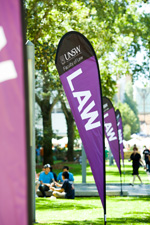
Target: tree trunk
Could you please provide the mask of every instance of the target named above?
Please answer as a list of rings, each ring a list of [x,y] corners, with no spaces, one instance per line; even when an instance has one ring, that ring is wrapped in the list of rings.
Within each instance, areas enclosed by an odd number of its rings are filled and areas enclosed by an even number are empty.
[[[71,110],[67,108],[66,104],[63,100],[61,97],[60,101],[61,101],[62,110],[64,113],[66,119],[67,127],[68,144],[68,146],[67,157],[68,161],[73,161],[74,159],[74,120]]]
[[[42,102],[36,94],[36,101],[40,107],[41,109],[42,116],[43,122],[43,142],[44,154],[44,158],[43,163],[45,164],[49,163],[53,165],[53,159],[52,142],[53,133],[52,126],[52,121],[51,114],[54,106],[57,102],[59,98],[59,94],[57,94],[57,95],[54,99],[53,97],[53,101],[50,105],[49,101],[50,97],[48,96],[43,99]],[[43,89],[45,92],[46,94],[47,87],[45,86],[44,85]]]
[[[66,120],[67,124],[67,130],[68,142],[68,146],[67,157],[68,161],[74,161],[74,119],[72,113],[70,113],[72,112],[68,113],[68,116]]]
[[[53,159],[52,142],[52,133],[53,135],[52,129],[52,125],[50,109],[51,107],[49,103],[49,99],[44,99],[42,102],[42,108],[41,106],[42,111],[43,123],[43,140],[44,156],[44,164],[45,164],[49,163],[53,165]]]

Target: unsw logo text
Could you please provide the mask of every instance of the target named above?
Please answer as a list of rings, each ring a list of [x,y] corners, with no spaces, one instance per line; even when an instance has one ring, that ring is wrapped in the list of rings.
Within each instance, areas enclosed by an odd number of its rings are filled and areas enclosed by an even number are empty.
[[[80,46],[81,45],[77,46],[71,49],[71,50],[64,54],[60,56],[60,60],[62,65],[63,65],[71,60],[78,55],[82,53],[81,52]]]

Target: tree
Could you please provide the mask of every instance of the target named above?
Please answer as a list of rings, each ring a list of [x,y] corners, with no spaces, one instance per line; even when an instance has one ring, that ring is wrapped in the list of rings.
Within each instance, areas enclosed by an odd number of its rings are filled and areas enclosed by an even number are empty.
[[[109,1],[89,0],[90,1],[82,0],[65,0],[59,1],[55,0],[51,1],[47,0],[42,1],[32,0],[25,0],[27,28],[27,38],[34,43],[35,47],[36,84],[37,93],[36,94],[36,99],[41,109],[43,119],[44,139],[44,146],[45,157],[44,162],[48,162],[53,163],[52,156],[51,141],[53,133],[51,126],[51,113],[54,105],[58,99],[59,96],[52,97],[53,90],[57,90],[62,89],[56,68],[55,67],[55,58],[57,45],[62,35],[71,30],[76,30],[84,34],[92,44],[95,50],[99,60],[103,95],[105,95],[112,99],[116,91],[116,78],[124,74],[130,74],[130,64],[128,59],[131,55],[135,55],[139,49],[139,34],[141,34],[141,28],[143,22],[141,18],[140,25],[138,19],[140,15],[137,11],[137,3],[143,2],[139,0],[134,0],[130,2],[125,0],[113,0]],[[142,37],[145,38],[146,34]],[[49,101],[51,98],[51,104]]]
[[[129,138],[131,134],[139,132],[139,124],[137,119],[134,113],[127,104],[128,103],[120,103],[119,101],[118,105],[118,109],[120,110],[122,118],[123,128],[123,129],[125,136],[124,138],[130,139]]]
[[[59,94],[53,95],[53,91],[54,91],[56,86],[58,85],[58,89],[59,87],[59,82],[57,83],[57,79],[53,76],[49,70],[49,63],[52,57],[54,56],[55,52],[53,45],[48,46],[48,43],[45,43],[41,44],[37,41],[35,51],[36,71],[36,101],[40,107],[43,121],[43,137],[44,157],[44,164],[49,163],[53,164],[52,140],[53,134],[52,127],[51,114],[54,106],[57,102],[59,98]],[[41,64],[41,58],[43,59]],[[51,86],[51,90],[50,92],[50,88]]]
[[[144,74],[144,75],[149,81],[150,77],[150,68],[149,64],[150,58],[150,31],[149,33],[150,25],[149,27],[150,21],[150,15],[148,10],[146,12],[143,10],[140,16],[139,23],[141,24],[140,27],[140,40],[142,43],[142,50],[143,50],[145,54],[144,53],[143,62],[142,60],[141,64],[135,63],[135,68],[134,73],[137,72],[138,74],[139,75]],[[144,1],[144,2],[148,3],[143,5],[146,7],[143,7],[146,9],[150,9],[149,8],[145,6],[147,5],[150,3],[150,1]]]
[[[52,144],[52,138],[53,134],[52,129],[52,122],[51,115],[54,105],[57,103],[59,96],[54,97],[52,103],[50,103],[50,96],[49,91],[47,86],[43,84],[43,89],[45,89],[45,94],[47,90],[47,95],[44,95],[44,97],[40,99],[36,93],[36,101],[40,107],[43,120],[43,138],[44,156],[44,164],[49,163],[53,164]],[[46,74],[43,75],[45,75],[44,78],[46,77]]]
[[[147,8],[148,10],[150,1],[140,0],[126,1],[128,0],[113,0],[107,1],[91,0],[90,2],[95,8],[97,12],[99,22],[103,27],[104,40],[104,44],[108,50],[105,55],[108,60],[110,56],[113,58],[110,63],[108,67],[112,69],[112,73],[116,73],[116,76],[119,77],[123,74],[128,75],[130,74],[133,80],[137,79],[141,73],[145,74],[145,78],[150,76],[149,69],[150,47],[150,36],[149,32],[150,16],[149,11],[145,12],[141,9]],[[143,47],[147,56],[141,65],[137,64],[135,60],[135,57],[139,51],[140,52]],[[111,45],[109,48],[109,45],[111,39]]]
[[[43,139],[44,145],[44,163],[48,162],[53,163],[52,154],[52,145],[51,141],[53,133],[52,134],[51,119],[51,113],[54,105],[58,99],[58,95],[50,104],[49,100],[51,97],[52,91],[62,89],[56,69],[54,64],[55,60],[56,49],[58,42],[62,35],[71,29],[75,30],[80,29],[81,33],[84,33],[91,38],[91,42],[94,44],[98,38],[93,31],[96,31],[97,34],[99,30],[98,22],[96,19],[92,19],[91,9],[87,7],[80,1],[62,1],[58,3],[58,1],[43,1],[27,0],[25,5],[26,7],[27,33],[27,38],[34,43],[35,47],[35,55],[36,77],[36,87],[37,91],[36,96],[36,100],[41,109],[42,116],[43,120],[43,131],[44,135]],[[65,102],[63,102],[62,107],[64,111],[68,127],[68,142],[69,150],[68,148],[69,160],[73,158],[72,152],[73,146],[73,126],[74,121],[70,110],[69,112],[66,106],[65,108]],[[105,86],[106,90],[108,82],[113,92],[114,80],[113,82],[109,73],[108,78],[106,83],[104,80]],[[110,89],[107,93],[112,91]],[[108,76],[105,74],[105,78]],[[70,119],[70,122],[67,120]]]
[[[131,81],[130,83],[129,81],[126,85],[126,91],[124,97],[124,103],[127,103],[130,108],[134,113],[137,120],[137,122],[138,132],[140,129],[140,124],[138,114],[137,104],[133,99],[133,89]]]
[[[131,98],[126,92],[124,95],[124,103],[127,103],[136,116],[137,118],[138,116],[137,103],[132,99],[134,98]]]
[[[125,141],[130,140],[131,136],[131,126],[127,124],[126,124],[123,129],[123,133],[124,139],[127,140]]]
[[[72,161],[74,160],[74,156],[73,152],[74,148],[74,118],[70,109],[70,107],[69,109],[66,105],[66,100],[65,102],[64,98],[61,98],[60,100],[61,102],[62,110],[65,116],[67,125],[67,130],[68,142],[68,146],[67,157],[68,161]]]

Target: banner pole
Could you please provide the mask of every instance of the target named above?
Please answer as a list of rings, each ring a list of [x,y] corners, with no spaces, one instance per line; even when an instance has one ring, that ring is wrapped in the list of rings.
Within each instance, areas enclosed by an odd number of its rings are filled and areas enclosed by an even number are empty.
[[[121,163],[120,165],[120,181],[121,189],[120,196],[123,196],[122,183],[122,176]],[[119,151],[119,157],[120,159],[120,155],[121,151]]]
[[[102,91],[100,88],[100,93],[102,104],[102,121],[103,137],[103,173],[104,173],[103,175],[104,179],[103,177],[104,181],[103,179],[104,191],[104,225],[108,224],[107,223],[106,210],[106,170],[105,155],[105,138],[104,131],[105,133],[104,126],[104,117],[103,104]],[[100,76],[99,77],[99,83],[101,84]],[[96,57],[97,64],[98,66],[98,62]],[[99,73],[100,74],[100,70]]]
[[[124,172],[124,184],[125,182],[125,164],[123,164]]]
[[[120,192],[120,196],[123,196],[122,185],[122,176],[121,163],[120,164],[120,185],[121,191]],[[119,136],[118,134],[118,139],[119,153],[119,163],[120,161],[121,156],[120,158],[121,155],[121,152],[119,140]],[[116,122],[117,122],[117,121],[116,120]],[[118,127],[118,126],[117,125],[117,127]]]
[[[124,167],[124,159],[123,144],[123,135],[122,122],[121,115],[119,110],[118,108],[115,112],[116,116],[116,119],[118,131],[118,137],[119,153],[119,163],[122,155],[122,162]],[[120,179],[121,191],[120,196],[123,196],[122,185],[122,177],[121,162],[120,164]]]
[[[122,161],[123,166],[123,170],[124,180],[124,185],[125,183],[125,169],[124,158]]]
[[[25,100],[26,98],[25,105],[26,123],[26,142],[27,150],[26,154],[27,158],[27,181],[28,179],[27,188],[27,193],[28,203],[27,207],[28,213],[28,225],[32,225],[33,220],[33,216],[36,214],[33,215],[33,202],[32,190],[33,192],[32,185],[32,178],[33,180],[32,173],[32,156],[30,151],[31,135],[30,122],[31,124],[30,111],[30,96],[31,98],[29,91],[29,72],[28,63],[29,55],[28,48],[26,44],[26,29],[24,17],[25,17],[25,12],[24,5],[23,1],[20,1],[21,16],[22,26],[23,43],[24,59],[24,85],[25,91],[24,89],[25,95]],[[34,66],[33,64],[32,69],[34,72]],[[33,54],[31,53],[30,53],[31,55]]]
[[[35,167],[36,169],[35,160],[35,61],[34,44],[30,41],[28,40],[26,43],[27,52],[28,68],[28,78],[29,84],[28,82],[29,92],[29,111],[30,127],[29,125],[30,133],[30,151],[31,157],[30,155],[31,163],[31,174],[32,182],[31,186],[32,200],[32,222],[36,223],[35,222],[36,218],[35,217]]]
[[[104,152],[103,156],[104,160],[104,225],[106,225],[107,221],[106,214],[106,171],[105,158],[105,141],[103,147],[104,145]]]
[[[104,225],[108,224],[107,223],[106,210],[106,169],[105,154],[105,142],[104,127],[104,112],[102,108],[102,115],[103,121],[102,119],[103,133],[103,164],[104,178],[104,182],[103,180],[104,186]],[[100,94],[102,97],[102,92],[100,89]],[[103,98],[101,97],[102,102],[103,102]],[[99,77],[99,83],[100,81],[100,75]]]
[[[86,183],[86,154],[82,143],[82,183]]]
[[[106,215],[104,212],[104,225],[106,225],[107,224]]]

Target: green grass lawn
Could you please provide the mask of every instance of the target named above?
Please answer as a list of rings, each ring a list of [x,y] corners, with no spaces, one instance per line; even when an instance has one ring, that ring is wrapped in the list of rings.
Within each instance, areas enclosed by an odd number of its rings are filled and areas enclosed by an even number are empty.
[[[62,171],[62,167],[65,165],[68,165],[70,169],[70,172],[74,173],[75,183],[82,183],[82,167],[80,164],[72,163],[62,163],[58,162],[60,163],[56,163],[53,167],[54,172],[57,174]],[[119,171],[116,165],[109,166],[109,162],[107,160],[106,162],[106,182],[109,183],[120,183],[120,176]],[[125,160],[125,165],[126,166],[122,167],[122,182],[125,183],[130,183],[132,179],[132,163]],[[88,163],[87,162],[86,175],[86,182],[89,183],[94,183],[94,179],[92,174],[91,169]],[[142,166],[139,170],[139,173],[142,179],[143,183],[148,184],[149,182],[148,177],[143,167]],[[136,177],[135,183],[139,184],[140,183],[138,179]]]
[[[120,183],[120,175],[118,169],[116,165],[110,166],[109,166],[107,162],[106,167],[106,182],[109,183]],[[122,172],[122,182],[125,183],[131,183],[132,177],[132,163],[127,161],[126,159],[125,162],[125,166],[121,168]],[[143,167],[140,167],[139,169],[139,173],[144,184],[148,184],[149,182],[148,176]],[[135,183],[139,184],[141,182],[137,179],[139,178],[136,178]]]
[[[99,225],[104,224],[103,214],[103,210],[101,202],[99,197],[91,197],[89,198],[75,198],[74,200],[60,199],[54,200],[50,200],[50,198],[36,198],[36,221],[41,225],[47,225],[51,224],[55,225],[60,224],[73,225],[71,224],[78,225]],[[107,224],[112,225],[121,225],[125,224],[132,225],[139,225],[150,224],[150,206],[149,208],[150,201],[150,197],[109,197],[109,195],[106,199],[107,209]]]
[[[48,198],[36,198],[36,221],[41,225],[47,225],[51,224],[56,225],[56,224],[81,225],[96,225],[104,224],[103,214],[103,210],[101,202],[99,197],[91,197],[89,198],[77,198],[74,200],[59,199],[55,200],[51,200]],[[133,225],[139,225],[150,224],[150,206],[149,208],[150,201],[150,197],[113,197],[107,196],[106,200],[107,210],[107,224],[112,225],[120,225],[124,224]],[[57,174],[61,171],[64,165],[68,165],[71,171],[74,175],[75,183],[82,183],[82,168],[80,164],[72,163],[61,163],[59,162],[53,166],[53,170]],[[106,163],[106,183],[120,183],[120,175],[118,169],[116,165],[110,166],[108,160]],[[122,171],[122,179],[123,183],[130,183],[132,176],[132,164],[125,160],[125,166]],[[86,171],[87,175],[86,180],[87,183],[94,183],[93,176],[89,165],[87,163],[87,167]],[[144,184],[149,183],[147,175],[144,169],[140,167],[139,172]],[[137,179],[135,183],[140,183]],[[41,170],[39,169],[37,172]]]

